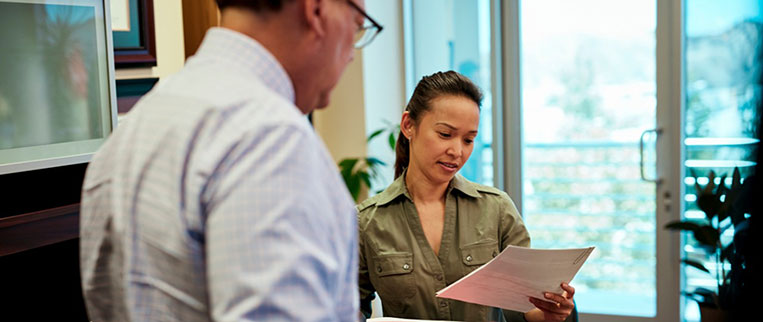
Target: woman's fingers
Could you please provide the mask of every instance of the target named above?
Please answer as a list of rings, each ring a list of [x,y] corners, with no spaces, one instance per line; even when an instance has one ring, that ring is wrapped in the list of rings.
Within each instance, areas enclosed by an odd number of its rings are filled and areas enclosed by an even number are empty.
[[[553,303],[535,298],[531,297],[530,300],[543,315],[543,321],[564,321],[568,317],[571,312],[571,310],[560,307],[557,303]]]
[[[574,296],[575,292],[575,288],[570,285],[566,283],[562,283],[561,285],[562,289],[566,292],[565,297],[568,299],[572,299]]]
[[[529,301],[539,309],[547,313],[564,314],[565,311],[568,311],[568,309],[562,307],[557,303],[547,301],[532,297],[531,297]]]
[[[568,298],[565,297],[559,294],[553,293],[545,293],[545,298],[548,300],[553,301],[563,306],[569,301]]]

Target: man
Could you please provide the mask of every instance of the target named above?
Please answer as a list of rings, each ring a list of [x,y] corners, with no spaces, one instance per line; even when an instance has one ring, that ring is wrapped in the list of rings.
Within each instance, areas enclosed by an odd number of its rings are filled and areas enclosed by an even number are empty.
[[[352,58],[355,40],[372,28],[366,21],[362,0],[217,0],[222,15],[221,28],[210,29],[198,51],[178,74],[163,81],[136,106],[90,162],[83,188],[81,216],[81,269],[84,294],[91,321],[313,320],[338,321],[358,318],[356,216],[352,202],[331,158],[303,115],[328,104],[329,93]],[[382,28],[371,20],[377,30]]]

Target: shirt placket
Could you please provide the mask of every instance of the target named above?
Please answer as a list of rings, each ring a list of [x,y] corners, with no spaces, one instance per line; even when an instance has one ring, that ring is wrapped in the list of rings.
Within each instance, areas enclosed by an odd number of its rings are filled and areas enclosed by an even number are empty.
[[[444,269],[444,262],[440,262],[440,258],[447,259],[447,254],[452,246],[454,231],[456,212],[456,201],[449,192],[446,197],[444,227],[440,248],[439,256],[435,254],[424,233],[415,205],[408,199],[404,204],[404,210],[407,214],[407,218],[411,227],[417,243],[426,262],[434,273],[434,288],[429,291],[433,294],[437,291],[447,286],[447,281]],[[436,306],[438,319],[447,320],[451,319],[450,305],[449,300],[442,298],[438,298]]]

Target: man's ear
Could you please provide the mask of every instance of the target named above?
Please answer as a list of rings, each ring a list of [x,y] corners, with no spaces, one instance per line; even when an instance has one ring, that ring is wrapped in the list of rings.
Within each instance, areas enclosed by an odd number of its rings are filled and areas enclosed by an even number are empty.
[[[325,22],[326,6],[327,0],[298,0],[303,3],[301,14],[302,13],[309,29],[316,33],[320,37],[324,37],[326,33]]]

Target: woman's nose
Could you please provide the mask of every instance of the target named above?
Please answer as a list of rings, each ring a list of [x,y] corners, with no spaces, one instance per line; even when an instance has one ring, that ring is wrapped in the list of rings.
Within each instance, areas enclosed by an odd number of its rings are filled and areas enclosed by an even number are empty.
[[[449,149],[447,151],[448,154],[456,158],[458,158],[462,156],[463,149],[462,144],[454,140],[456,142],[450,145]]]

